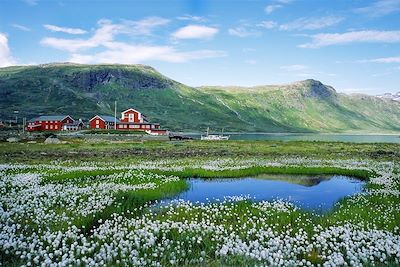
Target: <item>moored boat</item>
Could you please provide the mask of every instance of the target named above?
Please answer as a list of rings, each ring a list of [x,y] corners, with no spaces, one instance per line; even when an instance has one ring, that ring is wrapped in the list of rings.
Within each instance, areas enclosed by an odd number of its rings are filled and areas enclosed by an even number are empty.
[[[221,134],[209,134],[209,128],[207,128],[207,130],[206,135],[201,135],[201,140],[210,141],[216,141],[225,140],[229,140],[230,136]]]

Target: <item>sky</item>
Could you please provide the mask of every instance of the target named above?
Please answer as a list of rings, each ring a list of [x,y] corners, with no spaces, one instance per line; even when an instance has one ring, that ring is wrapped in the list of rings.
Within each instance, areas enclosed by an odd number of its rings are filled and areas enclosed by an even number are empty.
[[[150,65],[168,77],[191,86],[212,85],[230,85],[249,86],[269,84],[284,84],[312,78],[333,86],[338,92],[376,94],[400,92],[400,0],[213,0],[162,0],[126,1],[10,0],[0,0],[0,66],[40,64],[55,62],[72,62],[85,64],[108,63]]]

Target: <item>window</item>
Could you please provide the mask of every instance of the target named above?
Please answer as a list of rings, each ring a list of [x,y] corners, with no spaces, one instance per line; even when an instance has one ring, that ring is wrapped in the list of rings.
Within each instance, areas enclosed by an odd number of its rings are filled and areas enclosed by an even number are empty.
[[[55,129],[58,129],[58,125],[55,125]]]
[[[99,128],[99,125],[96,125],[96,128]]]
[[[135,128],[133,126],[135,125],[129,125],[129,128]]]
[[[133,122],[134,120],[134,114],[129,114],[129,122]]]
[[[50,125],[50,129],[53,129],[53,125]]]
[[[96,120],[96,124],[99,124],[99,120]]]
[[[46,124],[45,129],[48,129],[48,125],[47,126]]]

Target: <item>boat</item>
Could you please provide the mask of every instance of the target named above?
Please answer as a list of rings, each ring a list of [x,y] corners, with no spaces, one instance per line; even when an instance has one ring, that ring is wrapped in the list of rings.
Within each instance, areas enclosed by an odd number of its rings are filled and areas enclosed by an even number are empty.
[[[229,140],[230,136],[221,134],[209,134],[209,128],[207,128],[207,130],[206,135],[201,135],[201,140],[212,141]]]

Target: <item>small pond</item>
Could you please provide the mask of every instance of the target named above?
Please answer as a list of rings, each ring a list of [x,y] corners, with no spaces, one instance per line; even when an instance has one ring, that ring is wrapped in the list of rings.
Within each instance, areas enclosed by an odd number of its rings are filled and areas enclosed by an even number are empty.
[[[167,203],[177,199],[182,199],[186,201],[205,203],[211,201],[221,201],[228,196],[248,196],[255,201],[271,200],[282,199],[293,203],[299,207],[310,210],[314,212],[325,212],[332,208],[336,202],[345,197],[362,191],[364,182],[350,177],[336,175],[326,176],[281,175],[261,175],[256,177],[240,178],[197,179],[188,179],[189,189],[173,198],[165,201]]]

